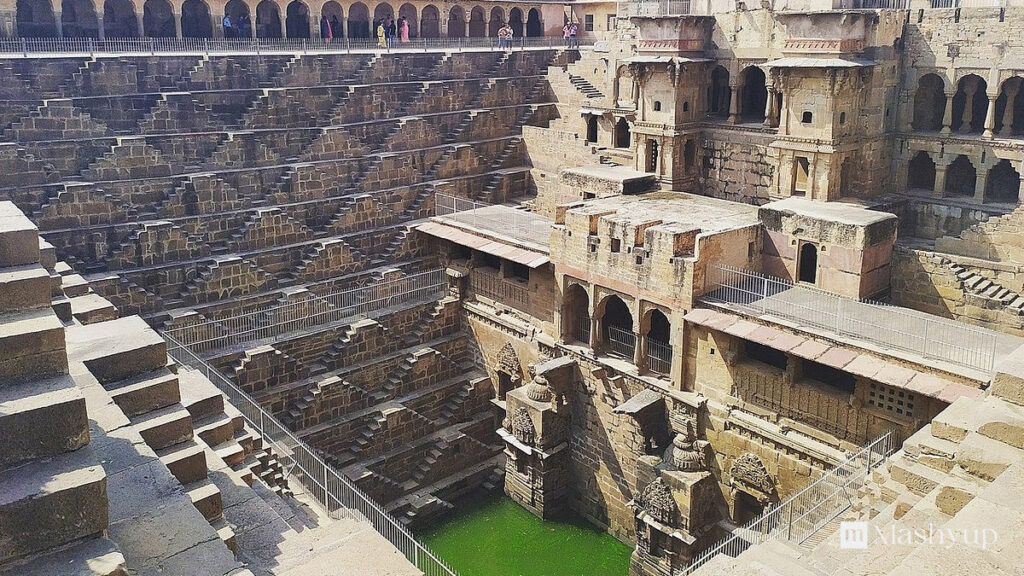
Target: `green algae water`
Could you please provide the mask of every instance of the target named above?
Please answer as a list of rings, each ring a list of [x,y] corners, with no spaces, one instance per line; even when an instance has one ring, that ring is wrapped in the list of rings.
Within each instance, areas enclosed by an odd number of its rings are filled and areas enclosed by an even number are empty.
[[[456,513],[434,525],[417,531],[419,538],[463,576],[627,576],[631,548],[578,517],[570,515],[554,520],[540,520],[501,493],[487,495],[473,496],[459,503]]]

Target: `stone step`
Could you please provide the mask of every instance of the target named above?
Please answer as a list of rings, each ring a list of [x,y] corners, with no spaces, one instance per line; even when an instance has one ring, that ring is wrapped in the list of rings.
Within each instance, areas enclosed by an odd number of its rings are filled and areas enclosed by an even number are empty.
[[[182,397],[182,403],[196,421],[215,416],[224,412],[225,403],[223,395],[215,388],[204,390],[197,390],[193,387],[189,385],[190,378],[185,378],[181,391]]]
[[[0,204],[0,267],[8,267],[29,264],[36,264],[40,262],[40,247],[38,229],[25,214],[20,211],[14,203],[3,200]]]
[[[216,446],[224,443],[233,438],[236,429],[236,425],[233,419],[225,414],[221,413],[195,422],[195,434],[201,438],[204,442],[210,446]]]
[[[245,458],[245,452],[243,447],[235,441],[231,440],[219,446],[214,449],[215,453],[227,464],[233,467],[243,462]]]
[[[159,458],[182,485],[189,484],[207,477],[208,469],[204,447],[192,439],[156,451]]]
[[[187,494],[193,504],[203,515],[207,521],[212,522],[222,517],[223,511],[223,504],[220,490],[213,482],[208,479],[203,479],[184,487]]]
[[[235,533],[233,529],[223,517],[211,522],[219,537],[232,552],[236,554],[238,553],[238,546]]]
[[[78,274],[69,274],[62,277],[62,289],[66,296],[70,298],[86,295],[90,289],[88,281],[85,280],[85,278]]]
[[[41,266],[37,264],[31,264],[16,267],[0,268],[0,314],[19,310],[48,307],[50,305],[51,285],[50,274]]]
[[[0,568],[0,576],[128,576],[124,556],[114,543],[106,538],[90,538],[74,545],[5,566]]]
[[[81,359],[100,382],[106,384],[157,370],[167,365],[166,345],[163,339],[138,316],[128,316],[114,320],[81,326],[72,326],[67,329],[68,350],[74,352],[74,356]]]
[[[54,376],[67,372],[67,362],[64,327],[52,309],[44,308],[16,312],[0,316],[0,387],[23,381]]]
[[[82,324],[89,324],[113,320],[118,317],[118,311],[111,302],[99,295],[94,293],[90,293],[70,298],[70,304],[73,318]]]
[[[30,459],[52,456],[79,449],[89,442],[89,423],[84,397],[72,378],[66,374],[47,379],[0,388],[0,469]]]
[[[891,473],[893,480],[903,485],[912,492],[922,496],[927,494],[940,484],[945,477],[944,473],[939,470],[917,462],[901,454],[897,454],[891,461]]]
[[[46,459],[32,461],[0,472],[0,549],[0,565],[15,559],[79,539],[98,534],[106,529],[108,521],[108,505],[106,491],[106,475],[90,448],[86,447],[76,451]]]
[[[111,397],[126,416],[130,417],[160,409],[180,402],[179,383],[177,375],[166,368],[123,380],[106,387]]]
[[[164,408],[132,418],[132,423],[140,435],[153,450],[159,450],[191,439],[193,435],[192,420],[187,411],[178,403]]]

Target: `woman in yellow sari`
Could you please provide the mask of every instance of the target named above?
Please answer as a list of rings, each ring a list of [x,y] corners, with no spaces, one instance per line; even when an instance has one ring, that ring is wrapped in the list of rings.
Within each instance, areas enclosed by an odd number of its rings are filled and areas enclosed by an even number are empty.
[[[387,46],[386,33],[383,20],[377,23],[376,34],[378,41],[378,47],[386,50]]]

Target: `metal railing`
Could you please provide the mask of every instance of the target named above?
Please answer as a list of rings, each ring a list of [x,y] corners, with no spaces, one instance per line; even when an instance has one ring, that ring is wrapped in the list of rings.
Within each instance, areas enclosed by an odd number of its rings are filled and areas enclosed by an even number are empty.
[[[144,37],[140,38],[0,38],[0,56],[50,54],[150,54],[167,53],[180,54],[253,53],[258,54],[269,53],[388,52],[470,49],[500,51],[496,38],[488,37],[435,38],[415,38],[406,43],[397,41],[387,48],[379,47],[376,39],[362,38],[309,39],[255,38],[167,38]],[[521,37],[514,40],[512,47],[517,50],[563,47],[564,43],[561,37],[546,36],[542,37]],[[581,41],[589,47],[593,44],[593,39]]]
[[[416,539],[411,532],[380,505],[352,483],[350,479],[322,459],[317,452],[302,441],[230,380],[196,355],[183,344],[165,332],[161,334],[167,343],[168,355],[177,362],[203,373],[229,400],[242,414],[249,425],[271,444],[278,457],[286,463],[289,476],[297,481],[332,515],[342,510],[360,515],[380,534],[399,550],[408,560],[427,576],[458,576],[457,572]]]
[[[1009,4],[1008,0],[931,0],[931,9],[975,8],[1006,8]]]
[[[211,318],[201,322],[168,329],[166,334],[197,353],[280,336],[288,333],[329,323],[365,316],[398,306],[411,305],[441,298],[447,291],[447,280],[443,269],[438,268],[392,280],[378,282],[371,285],[324,295],[309,294],[300,301],[266,307],[242,314],[221,318]]]
[[[633,332],[613,325],[606,325],[607,339],[607,348],[610,353],[622,356],[631,362],[633,361],[635,353],[636,341],[636,337]]]
[[[527,284],[504,279],[497,275],[485,272],[480,268],[475,268],[469,275],[469,284],[472,291],[483,296],[497,300],[501,302],[513,304],[525,307],[529,302],[529,289]]]
[[[659,341],[648,337],[646,341],[646,367],[651,371],[667,375],[671,373],[672,353],[672,347],[666,342]]]
[[[879,465],[898,448],[895,433],[890,431],[871,442],[792,496],[737,529],[729,536],[695,556],[689,565],[676,575],[691,574],[719,554],[735,557],[754,545],[777,539],[802,542],[850,508],[858,489],[862,487],[871,470]]]
[[[918,355],[927,359],[941,360],[974,369],[991,371],[995,363],[997,336],[995,332],[954,321],[873,301],[849,299],[782,279],[750,271],[722,266],[714,266],[708,270],[709,284],[714,287],[701,298],[706,303],[731,305],[749,313],[768,314],[847,337]]]
[[[487,208],[500,205],[484,203],[440,193],[435,193],[435,214],[445,219],[463,223],[478,229],[489,230],[512,237],[532,239],[545,235],[537,241],[546,244],[548,239],[546,235],[550,234],[550,222],[533,213],[511,208],[499,212],[483,210]]]
[[[590,345],[591,337],[591,318],[587,315],[581,315],[574,318],[573,319],[574,324],[571,331],[572,337],[576,340],[583,343],[588,346]]]

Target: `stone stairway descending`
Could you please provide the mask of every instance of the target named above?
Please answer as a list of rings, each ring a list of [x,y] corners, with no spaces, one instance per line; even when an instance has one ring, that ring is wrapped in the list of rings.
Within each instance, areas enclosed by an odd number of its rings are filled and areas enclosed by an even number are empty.
[[[729,574],[740,575],[848,576],[864,574],[948,574],[952,573],[1011,574],[1006,556],[1021,547],[1020,526],[1024,525],[1024,504],[1015,497],[1024,481],[1024,354],[1018,354],[1000,365],[987,395],[974,398],[961,397],[904,442],[902,449],[871,474],[871,481],[860,490],[852,508],[837,520],[868,521],[866,548],[841,548],[837,522],[831,523],[802,545],[782,539],[754,546],[735,558],[720,555],[695,571],[695,575]],[[917,538],[893,539],[893,534],[913,534],[915,529],[927,534],[968,534],[986,529],[994,531],[999,537],[986,548],[971,544],[972,540],[929,544]]]
[[[955,274],[963,290],[996,305],[1007,309],[1018,315],[1024,315],[1024,296],[989,279],[980,273],[955,262],[943,259],[943,264]]]
[[[585,78],[569,73],[568,76],[571,83],[578,91],[588,98],[592,99],[605,97],[603,93],[602,93],[588,81]]]
[[[70,373],[63,325],[50,306],[54,287],[51,275],[41,264],[40,241],[36,227],[10,202],[0,202],[0,409],[0,499],[0,574],[52,574],[121,576],[127,574],[123,553],[105,536],[109,521],[108,511],[107,474],[90,440],[89,421],[83,391]]]

